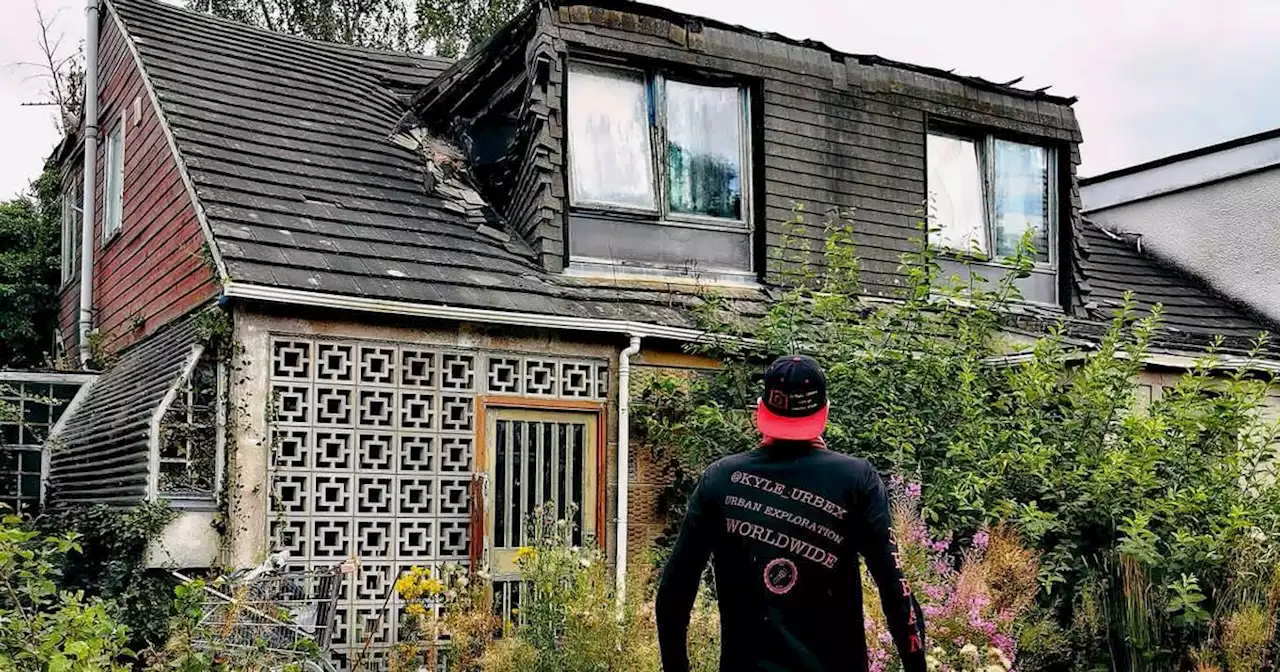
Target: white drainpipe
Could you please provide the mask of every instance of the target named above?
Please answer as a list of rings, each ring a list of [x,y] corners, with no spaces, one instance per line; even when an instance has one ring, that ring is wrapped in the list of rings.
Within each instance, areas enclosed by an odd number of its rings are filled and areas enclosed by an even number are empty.
[[[98,132],[98,66],[99,0],[87,0],[85,10],[86,17],[84,126],[85,134],[83,174],[83,196],[80,269],[81,281],[79,304],[79,339],[78,346],[82,368],[87,365],[91,355],[88,345],[92,322],[93,254],[97,246],[93,234],[95,214],[96,160]]]
[[[616,548],[616,590],[619,606],[625,596],[627,569],[627,542],[629,471],[629,409],[630,387],[630,358],[639,353],[641,345],[641,335],[631,335],[629,346],[620,351],[619,360],[618,411],[618,445],[617,468],[618,478]]]

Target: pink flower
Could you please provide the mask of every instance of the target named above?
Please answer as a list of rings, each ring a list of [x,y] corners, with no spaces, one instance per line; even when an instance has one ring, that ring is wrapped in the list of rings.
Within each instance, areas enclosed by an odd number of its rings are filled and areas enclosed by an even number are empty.
[[[1003,634],[995,634],[990,638],[993,645],[1007,656],[1011,656],[1015,649],[1015,644],[1010,636]]]
[[[878,661],[871,663],[868,669],[868,672],[884,672],[885,668],[885,663]]]
[[[895,474],[890,477],[889,484],[891,489],[895,491],[901,490],[904,484],[904,480],[901,475]]]
[[[917,500],[921,497],[922,491],[922,487],[920,483],[908,483],[906,487],[906,492],[909,499]]]
[[[956,646],[962,648],[966,645],[966,640],[962,637],[956,637],[953,641]]]
[[[984,550],[987,548],[990,540],[989,534],[985,531],[979,531],[973,538],[973,543],[976,548]]]
[[[949,547],[951,543],[947,540],[940,540],[933,542],[929,545],[931,549],[936,552],[945,552]]]

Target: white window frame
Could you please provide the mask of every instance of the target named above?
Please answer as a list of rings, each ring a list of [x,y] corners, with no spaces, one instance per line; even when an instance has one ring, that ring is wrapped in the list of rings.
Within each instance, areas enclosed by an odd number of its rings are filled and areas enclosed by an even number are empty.
[[[109,242],[123,230],[123,215],[125,160],[127,154],[125,148],[125,124],[122,117],[117,123],[107,137],[105,152],[103,206],[103,228],[102,241],[104,245]],[[113,151],[114,139],[119,136],[119,173],[115,172],[116,158]],[[118,200],[113,197],[117,190],[119,194]]]
[[[978,254],[972,249],[960,250],[931,243],[933,247],[951,252],[957,252],[974,259],[998,264],[1001,260],[995,250],[996,235],[995,198],[994,193],[995,177],[994,154],[995,143],[1002,140],[1040,148],[1046,152],[1047,218],[1046,244],[1048,261],[1035,261],[1035,267],[1043,269],[1057,269],[1059,253],[1058,237],[1060,210],[1057,148],[1018,139],[1013,139],[990,133],[967,133],[943,129],[928,129],[925,136],[936,136],[962,140],[975,143],[979,153],[984,222],[983,229],[985,254]],[[933,191],[927,183],[928,173],[926,169],[926,193],[932,195]],[[926,161],[930,160],[926,150]]]
[[[72,181],[63,193],[61,207],[62,211],[61,234],[61,281],[64,285],[75,276],[78,270],[79,249],[76,243],[82,232],[83,218],[82,184],[78,179]],[[72,215],[79,214],[78,218]]]
[[[574,198],[575,180],[572,164],[574,157],[572,135],[567,128],[568,109],[573,105],[573,92],[570,77],[566,74],[566,142],[568,157],[569,196],[570,206],[575,209],[637,214],[656,219],[656,224],[748,233],[752,230],[753,185],[751,96],[749,86],[740,82],[710,82],[670,75],[660,70],[649,70],[596,60],[569,59],[567,72],[578,66],[601,70],[642,74],[646,86],[650,123],[650,159],[656,207],[652,209]],[[672,212],[670,208],[666,155],[667,143],[666,81],[670,80],[686,83],[727,88],[734,85],[739,90],[741,113],[740,118],[741,205],[739,218],[733,219],[690,213]]]

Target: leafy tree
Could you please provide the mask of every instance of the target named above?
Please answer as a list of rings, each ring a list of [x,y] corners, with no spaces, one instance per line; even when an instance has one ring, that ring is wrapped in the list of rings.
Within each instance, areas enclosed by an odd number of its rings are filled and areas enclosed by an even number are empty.
[[[410,0],[187,0],[190,9],[278,32],[332,42],[403,51],[416,51],[426,46],[439,56],[456,58],[480,43],[529,4],[531,0],[413,0],[417,18],[415,22],[408,10]]]
[[[421,36],[433,48],[436,55],[455,59],[479,45],[526,6],[530,5],[530,0],[417,0],[418,25]]]
[[[42,363],[51,343],[57,317],[57,294],[59,287],[60,219],[61,215],[59,182],[57,172],[49,168],[32,184],[32,192],[0,204],[0,366],[33,366]]]
[[[420,41],[410,20],[404,0],[188,0],[188,8],[276,32],[324,41],[391,50],[412,51],[419,49]]]

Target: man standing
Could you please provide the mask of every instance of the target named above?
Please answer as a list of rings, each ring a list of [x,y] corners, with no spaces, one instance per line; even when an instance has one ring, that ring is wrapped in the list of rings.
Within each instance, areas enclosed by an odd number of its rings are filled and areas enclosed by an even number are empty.
[[[708,557],[712,554],[722,630],[721,671],[815,672],[868,669],[858,555],[863,556],[880,592],[882,607],[906,672],[925,671],[923,620],[900,569],[883,480],[867,461],[826,450],[821,438],[828,415],[825,374],[814,360],[799,355],[777,359],[766,372],[764,395],[757,404],[757,425],[764,439],[759,449],[720,459],[704,472],[689,502],[678,539],[661,577],[656,609],[664,672],[688,671],[687,635],[690,613]]]

